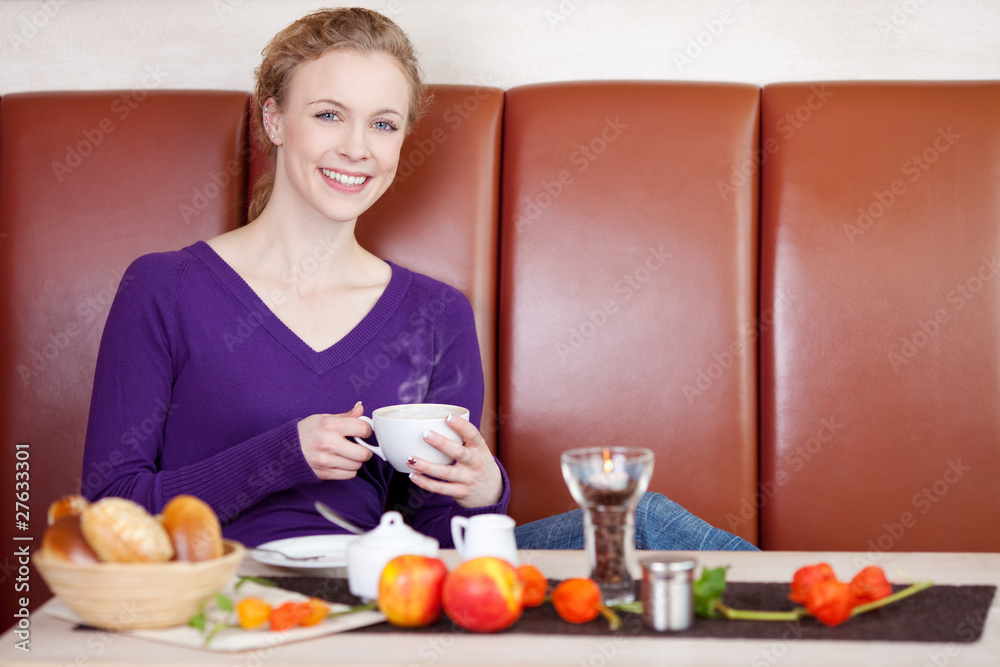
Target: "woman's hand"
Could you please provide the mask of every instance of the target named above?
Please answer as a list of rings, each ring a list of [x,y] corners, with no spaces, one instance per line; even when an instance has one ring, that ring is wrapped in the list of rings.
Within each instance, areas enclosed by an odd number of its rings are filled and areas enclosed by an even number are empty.
[[[433,464],[418,458],[411,459],[409,465],[414,472],[409,476],[415,485],[428,491],[453,497],[460,506],[469,508],[493,505],[499,501],[503,491],[503,479],[498,465],[481,434],[469,421],[451,414],[447,419],[448,425],[463,439],[463,443],[457,443],[434,432],[428,432],[424,441],[456,461],[453,465]]]
[[[304,457],[318,478],[325,480],[345,480],[353,478],[364,462],[371,458],[373,454],[369,449],[347,438],[354,436],[365,438],[372,434],[371,427],[364,421],[359,418],[365,410],[359,401],[348,413],[334,415],[328,414],[315,414],[298,421],[298,432],[300,444]]]

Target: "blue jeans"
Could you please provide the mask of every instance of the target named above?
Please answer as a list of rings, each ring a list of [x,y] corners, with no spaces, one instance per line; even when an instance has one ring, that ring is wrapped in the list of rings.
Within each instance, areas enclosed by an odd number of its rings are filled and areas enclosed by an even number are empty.
[[[636,548],[650,550],[759,550],[754,545],[739,537],[710,525],[659,493],[646,492],[637,505],[635,512],[635,526]],[[580,509],[521,525],[514,528],[518,549],[580,549],[584,548],[583,513]]]

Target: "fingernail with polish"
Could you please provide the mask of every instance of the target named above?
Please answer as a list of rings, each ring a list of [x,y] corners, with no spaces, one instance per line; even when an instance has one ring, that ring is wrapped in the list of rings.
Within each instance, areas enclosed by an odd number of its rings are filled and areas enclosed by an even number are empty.
[[[408,465],[413,466],[415,465],[416,461],[415,457],[407,457],[407,461]]]

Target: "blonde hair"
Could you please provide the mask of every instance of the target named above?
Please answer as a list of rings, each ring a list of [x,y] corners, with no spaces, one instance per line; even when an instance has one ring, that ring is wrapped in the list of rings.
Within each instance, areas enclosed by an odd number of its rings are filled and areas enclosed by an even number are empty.
[[[253,138],[272,156],[276,148],[268,136],[262,120],[264,103],[272,97],[279,111],[284,109],[293,77],[299,67],[333,50],[350,50],[362,54],[386,54],[396,59],[409,85],[409,103],[406,132],[410,132],[423,112],[428,102],[414,50],[407,36],[393,21],[374,11],[362,8],[338,8],[319,10],[302,17],[277,33],[262,52],[262,64],[255,70],[256,82],[252,100],[251,129]],[[253,190],[249,205],[248,221],[258,217],[268,202],[273,188],[274,176],[270,171],[260,178]]]

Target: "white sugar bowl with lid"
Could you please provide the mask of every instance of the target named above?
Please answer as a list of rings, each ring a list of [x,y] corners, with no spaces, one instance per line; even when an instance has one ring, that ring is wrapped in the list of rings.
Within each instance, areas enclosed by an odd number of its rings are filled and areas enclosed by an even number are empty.
[[[363,599],[372,600],[377,598],[381,573],[388,562],[399,555],[418,555],[437,558],[440,546],[437,540],[416,531],[405,523],[401,514],[395,511],[389,511],[382,515],[379,526],[348,543],[346,551],[349,589],[352,594]]]

